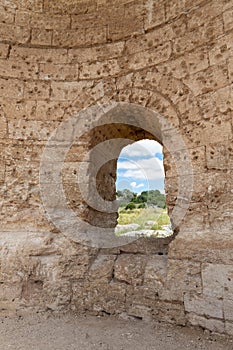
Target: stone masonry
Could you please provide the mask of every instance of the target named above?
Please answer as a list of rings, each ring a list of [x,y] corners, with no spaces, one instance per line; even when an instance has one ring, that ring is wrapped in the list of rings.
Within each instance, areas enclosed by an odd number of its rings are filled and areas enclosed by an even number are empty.
[[[198,325],[213,331],[233,335],[233,74],[233,0],[12,0],[0,0],[0,246],[0,315],[51,310],[63,312],[71,310],[80,313],[128,315],[148,320],[152,318],[181,325]],[[48,217],[42,201],[40,183],[41,160],[46,145],[53,132],[73,115],[92,106],[112,104],[125,116],[133,114],[126,106],[131,103],[142,124],[140,128],[125,126],[116,119],[117,125],[99,126],[73,143],[66,155],[62,170],[63,185],[68,205],[87,222],[115,228],[117,215],[98,212],[86,204],[77,185],[78,166],[93,147],[104,141],[116,138],[124,138],[134,141],[145,138],[157,139],[144,130],[150,119],[143,116],[147,113],[158,113],[174,127],[163,130],[158,126],[159,141],[164,144],[167,202],[170,215],[178,198],[181,209],[186,200],[179,197],[178,182],[186,186],[193,176],[193,189],[186,214],[171,239],[141,239],[113,248],[91,246],[61,231]],[[116,159],[103,166],[97,176],[97,189],[104,199],[115,200]],[[165,144],[177,145],[174,129],[181,135],[193,166],[182,174],[174,164],[185,162],[184,149],[178,149],[171,155]],[[56,183],[50,182],[47,189],[56,195]],[[90,167],[83,182],[89,186],[91,179]]]

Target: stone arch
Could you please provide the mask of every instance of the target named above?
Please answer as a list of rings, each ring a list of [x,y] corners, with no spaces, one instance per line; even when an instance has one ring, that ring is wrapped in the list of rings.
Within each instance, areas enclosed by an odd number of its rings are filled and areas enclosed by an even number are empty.
[[[106,173],[114,173],[116,169],[116,160],[122,148],[132,140],[138,140],[146,137],[154,139],[160,142],[172,156],[176,164],[178,189],[180,196],[174,202],[168,200],[173,226],[177,229],[184,216],[189,204],[192,186],[192,176],[189,176],[188,184],[181,183],[179,178],[189,167],[191,175],[192,169],[190,157],[179,131],[167,120],[158,113],[144,107],[134,104],[116,102],[108,105],[97,105],[83,110],[61,124],[54,133],[45,150],[41,164],[41,184],[43,201],[50,219],[63,233],[75,241],[81,242],[100,247],[110,247],[130,243],[117,240],[112,235],[110,240],[105,242],[106,236],[116,223],[116,207],[114,207],[114,184],[110,191],[111,195],[106,197],[106,189],[103,185],[110,184],[109,179],[106,180]],[[73,199],[74,190],[70,187],[63,192],[63,185],[59,177],[67,155],[72,151],[72,146],[77,144],[81,139],[85,148],[83,160],[79,161],[77,172],[79,186],[78,201]],[[77,219],[72,209],[72,201],[82,208],[82,219]],[[110,225],[96,226],[96,220],[102,222],[109,219]],[[102,174],[97,182],[102,185],[96,190],[96,180],[99,169]],[[112,220],[100,213],[104,211],[113,216]],[[177,157],[176,152],[180,150],[184,153],[183,157]],[[71,201],[65,197],[67,193],[71,193]],[[105,164],[112,161],[111,166]],[[106,182],[100,181],[105,177]],[[71,208],[68,207],[67,203],[71,204]],[[91,213],[94,207],[94,215]],[[172,139],[169,137],[173,132]],[[96,215],[97,211],[101,214]],[[55,143],[57,147],[53,148]],[[50,174],[50,180],[47,179]]]

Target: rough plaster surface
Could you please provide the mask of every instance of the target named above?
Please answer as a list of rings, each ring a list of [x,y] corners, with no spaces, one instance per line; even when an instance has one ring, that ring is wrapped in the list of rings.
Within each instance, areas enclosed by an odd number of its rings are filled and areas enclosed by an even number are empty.
[[[233,39],[233,0],[137,1],[116,0],[112,1],[57,1],[40,0],[34,1],[0,0],[0,233],[0,314],[50,310],[118,314],[122,313],[147,319],[152,318],[181,325],[194,324],[222,333],[233,334],[233,235],[233,180],[232,115]],[[95,104],[107,104],[115,102],[133,103],[159,113],[175,127],[181,134],[191,158],[194,185],[189,207],[176,237],[171,243],[152,240],[139,240],[128,245],[111,249],[91,248],[64,235],[47,217],[42,204],[39,182],[40,163],[44,148],[51,134],[64,120],[83,109]],[[62,175],[68,205],[89,222],[114,224],[117,217],[99,214],[85,205],[76,186],[78,164],[94,144],[110,138],[121,137],[137,140],[146,137],[142,130],[137,133],[123,128],[118,130],[108,127],[87,135],[72,145],[65,159]],[[170,213],[177,199],[177,172],[174,164],[178,159],[182,162],[182,148],[172,158],[165,149],[165,162],[167,201]],[[115,164],[111,163],[99,174],[99,192],[108,199],[114,199]],[[176,139],[172,130],[164,130],[162,142],[176,145]],[[186,185],[191,175],[188,168],[181,179]],[[83,181],[89,183],[88,173]],[[111,175],[104,178],[107,169]]]

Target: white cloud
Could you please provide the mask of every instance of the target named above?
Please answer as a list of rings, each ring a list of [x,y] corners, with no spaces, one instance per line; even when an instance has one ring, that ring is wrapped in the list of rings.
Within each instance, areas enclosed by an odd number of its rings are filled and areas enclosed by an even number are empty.
[[[145,184],[141,183],[137,185],[137,183],[135,182],[131,182],[130,184],[132,188],[140,188],[145,186],[143,185]]]
[[[118,167],[118,176],[123,177],[130,177],[134,179],[155,180],[164,178],[164,174],[163,161],[153,157],[152,157],[148,159],[140,159],[132,161],[126,161],[118,162],[117,169]]]
[[[125,158],[139,157],[143,157],[154,156],[156,152],[157,153],[162,153],[162,147],[159,143],[152,140],[151,140],[145,139],[147,140],[142,140],[134,143],[125,147],[122,151],[120,157]]]

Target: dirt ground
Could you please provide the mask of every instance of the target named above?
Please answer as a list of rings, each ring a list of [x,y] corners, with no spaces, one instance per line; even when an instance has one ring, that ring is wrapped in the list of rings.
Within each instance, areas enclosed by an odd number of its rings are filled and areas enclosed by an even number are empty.
[[[156,322],[148,323],[138,320],[123,320],[110,317],[101,317],[66,315],[59,316],[49,315],[36,315],[13,318],[0,318],[0,349],[5,350],[9,349],[20,350],[95,350],[161,350],[183,350],[187,349],[192,350],[233,350],[233,339],[227,337],[219,336],[197,329],[171,326]]]

